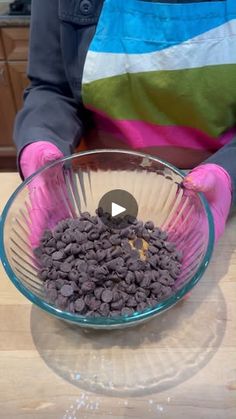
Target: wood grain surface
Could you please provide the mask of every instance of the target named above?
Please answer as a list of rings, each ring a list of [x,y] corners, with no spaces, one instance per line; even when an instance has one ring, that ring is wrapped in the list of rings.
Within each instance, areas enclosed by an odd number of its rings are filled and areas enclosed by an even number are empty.
[[[224,237],[217,245],[209,268],[187,301],[181,302],[172,309],[146,324],[131,329],[109,332],[86,332],[50,317],[27,301],[15,288],[5,273],[4,269],[0,265],[0,419],[11,419],[112,419],[132,418],[137,419],[232,419],[236,417],[236,221],[236,213],[229,220]],[[0,173],[0,212],[10,196],[20,182],[18,175],[11,173]]]

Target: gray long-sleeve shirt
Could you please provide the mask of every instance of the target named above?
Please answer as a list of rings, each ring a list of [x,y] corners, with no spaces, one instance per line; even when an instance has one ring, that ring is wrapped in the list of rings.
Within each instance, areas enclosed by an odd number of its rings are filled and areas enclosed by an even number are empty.
[[[49,0],[33,0],[32,5],[30,48],[28,75],[31,82],[30,87],[26,89],[24,97],[24,107],[19,113],[16,119],[14,138],[19,154],[26,145],[35,141],[43,140],[52,142],[66,155],[71,154],[79,142],[86,124],[90,121],[90,116],[83,106],[81,94],[81,82],[86,54],[90,43],[94,35],[102,6],[104,0]],[[236,200],[236,137],[230,143],[223,147],[209,158],[206,162],[218,164],[224,168],[230,175],[233,183],[234,197],[234,204]],[[85,3],[91,6],[89,13],[84,13],[82,7]],[[168,0],[169,3],[186,3],[191,1],[185,0]],[[200,2],[206,0],[195,0]]]

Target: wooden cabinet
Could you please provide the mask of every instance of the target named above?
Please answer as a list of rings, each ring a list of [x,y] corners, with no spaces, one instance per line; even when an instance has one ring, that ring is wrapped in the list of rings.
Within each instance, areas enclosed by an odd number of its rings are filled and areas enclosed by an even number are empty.
[[[6,58],[8,61],[13,60],[27,60],[28,54],[29,31],[29,29],[27,28],[22,28],[18,27],[20,28],[3,28],[2,31],[2,35],[3,43],[5,48]]]
[[[0,137],[1,141],[0,143],[1,151],[0,149],[1,156],[5,157],[10,156],[14,156],[15,152],[12,142],[11,143],[12,130],[15,114],[15,105],[12,94],[10,82],[8,74],[7,66],[5,62],[0,62]]]
[[[27,86],[28,84],[28,80],[26,75],[27,69],[27,63],[22,61],[18,61],[20,62],[9,62],[8,64],[10,75],[13,90],[15,103],[16,105],[17,111],[22,108],[23,101],[23,97],[22,95],[24,90]]]
[[[29,28],[25,27],[13,27],[9,28],[0,28],[0,171],[12,170],[16,169],[16,151],[13,142],[13,129],[16,112],[21,108],[23,100],[23,91],[28,84],[28,80],[26,75],[27,67]]]
[[[1,38],[0,36],[0,60],[4,60],[5,58],[5,56],[2,43]]]

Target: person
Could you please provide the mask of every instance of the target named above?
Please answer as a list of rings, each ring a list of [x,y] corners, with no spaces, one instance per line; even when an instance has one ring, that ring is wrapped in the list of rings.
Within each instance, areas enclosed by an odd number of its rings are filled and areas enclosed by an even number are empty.
[[[73,153],[83,137],[87,148],[125,148],[138,150],[155,155],[183,169],[191,169],[184,182],[185,188],[204,192],[213,214],[217,241],[223,232],[231,206],[235,204],[236,166],[236,8],[235,0],[167,0],[75,0],[32,0],[32,9],[28,76],[31,82],[24,95],[24,105],[16,119],[14,137],[18,152],[19,171],[24,179],[48,162]],[[32,211],[32,223],[38,225],[37,235],[43,229],[46,221],[41,219],[40,202],[37,191],[43,191],[44,217],[46,212],[53,214],[58,206],[47,193],[46,179],[31,191]]]

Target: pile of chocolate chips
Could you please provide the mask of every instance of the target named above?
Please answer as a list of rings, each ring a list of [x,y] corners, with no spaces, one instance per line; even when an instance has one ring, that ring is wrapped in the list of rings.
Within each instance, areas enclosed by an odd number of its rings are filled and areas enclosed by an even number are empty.
[[[176,280],[180,273],[182,256],[176,249],[175,244],[168,241],[167,233],[154,226],[152,220],[145,223],[131,217],[127,219],[128,223],[125,228],[115,229],[103,222],[99,216],[92,216],[86,212],[76,219],[69,219],[61,221],[53,231],[45,231],[39,247],[35,250],[35,254],[40,264],[40,277],[43,281],[46,299],[60,309],[86,316],[113,316],[128,315],[156,306],[158,302],[168,297],[174,292]]]

